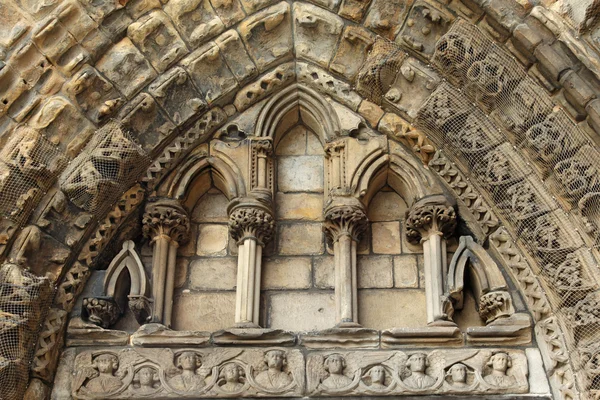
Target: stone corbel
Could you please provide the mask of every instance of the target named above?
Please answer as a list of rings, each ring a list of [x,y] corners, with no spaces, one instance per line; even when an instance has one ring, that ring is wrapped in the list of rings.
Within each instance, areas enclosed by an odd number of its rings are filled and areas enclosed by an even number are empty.
[[[167,327],[171,325],[172,310],[177,250],[179,245],[187,241],[189,230],[189,220],[186,212],[176,199],[155,199],[146,206],[146,211],[143,218],[143,234],[150,239],[153,247],[152,278],[153,284],[152,291],[154,304],[151,322],[163,323]]]
[[[274,234],[275,224],[271,204],[251,198],[233,200],[228,207],[229,219],[229,232],[238,245],[238,260],[235,325],[241,327],[259,328],[259,312],[262,252],[265,245],[270,241]]]
[[[325,216],[324,229],[334,246],[335,272],[336,327],[359,327],[358,320],[357,285],[357,261],[356,254],[361,235],[367,230],[368,220],[362,203],[353,197],[333,197],[325,209]]]
[[[427,306],[427,323],[431,324],[442,321],[450,321],[452,312],[451,300],[444,293],[444,280],[447,273],[447,262],[446,241],[453,233],[456,227],[456,213],[453,205],[444,195],[433,195],[424,197],[415,203],[407,213],[406,224],[406,233],[408,241],[414,244],[422,243],[423,247]]]

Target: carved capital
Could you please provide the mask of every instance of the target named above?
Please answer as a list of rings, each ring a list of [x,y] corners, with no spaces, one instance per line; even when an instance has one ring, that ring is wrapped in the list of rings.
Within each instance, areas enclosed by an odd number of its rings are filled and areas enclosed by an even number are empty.
[[[152,240],[157,237],[163,235],[167,236],[178,243],[183,243],[188,240],[188,235],[190,228],[189,219],[186,212],[176,199],[159,199],[148,203],[142,220],[143,226],[143,234]]]
[[[262,246],[270,241],[273,236],[275,227],[275,221],[271,211],[269,208],[257,202],[255,204],[243,202],[232,207],[229,213],[229,231],[234,240],[239,243],[248,238],[256,239]]]
[[[494,291],[482,295],[479,304],[479,313],[481,318],[488,323],[489,323],[501,317],[507,317],[514,313],[510,294],[504,291]]]
[[[117,303],[111,298],[84,298],[82,304],[87,313],[87,318],[89,322],[106,329],[115,324],[122,312]]]
[[[357,200],[353,198],[342,199],[338,198],[331,201],[325,211],[325,220],[323,228],[331,240],[335,242],[343,235],[348,235],[358,242],[362,234],[366,231],[368,224],[368,218],[361,203]]]
[[[442,195],[435,195],[426,197],[416,202],[407,214],[406,223],[406,232],[407,238],[410,242],[415,244],[427,239],[434,234],[439,234],[446,238],[452,235],[456,227],[456,213],[453,205],[448,202],[447,198]]]

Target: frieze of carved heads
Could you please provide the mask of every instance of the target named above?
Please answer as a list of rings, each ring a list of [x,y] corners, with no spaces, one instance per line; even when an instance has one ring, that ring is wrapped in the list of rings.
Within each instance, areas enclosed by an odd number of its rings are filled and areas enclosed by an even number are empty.
[[[442,195],[435,195],[423,198],[413,205],[407,214],[406,223],[406,234],[409,241],[417,244],[426,239],[432,234],[440,234],[447,238],[452,235],[456,227],[456,213],[453,205]]]
[[[190,223],[186,212],[177,200],[169,199],[155,199],[148,202],[142,221],[144,235],[151,240],[160,235],[165,235],[169,237],[173,240],[181,244],[187,241],[190,228]]]
[[[300,396],[304,390],[304,359],[299,350],[279,349],[196,349],[129,349],[83,351],[76,357],[74,366],[75,378],[72,382],[72,394],[75,399],[136,399],[151,396],[163,398],[234,397],[242,395],[247,396],[276,397]]]
[[[443,394],[523,393],[528,391],[528,367],[526,355],[522,351],[486,350],[464,349],[426,352],[341,352],[315,353],[307,355],[307,391],[308,395],[325,396],[365,395],[378,396],[412,394]]]
[[[323,226],[325,231],[332,242],[336,242],[341,235],[348,235],[356,241],[360,241],[360,236],[368,229],[368,219],[363,206],[357,201],[355,205],[354,202],[339,202],[335,200],[325,209],[325,221]]]
[[[229,215],[229,231],[234,240],[238,243],[248,238],[254,238],[263,244],[268,243],[273,236],[275,228],[275,220],[271,212],[268,208],[255,205],[246,205],[242,204],[233,208]]]
[[[122,313],[122,311],[116,301],[111,298],[84,298],[82,304],[83,308],[87,315],[87,319],[91,322],[103,328],[108,328],[116,322]]]

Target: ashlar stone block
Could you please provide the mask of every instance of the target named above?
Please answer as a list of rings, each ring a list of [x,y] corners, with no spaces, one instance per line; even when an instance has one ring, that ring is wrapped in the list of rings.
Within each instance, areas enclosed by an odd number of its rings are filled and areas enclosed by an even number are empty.
[[[129,98],[133,96],[151,80],[156,77],[156,73],[147,60],[133,44],[130,39],[124,38],[108,50],[101,59],[97,62],[96,67],[112,82],[113,82],[122,93]]]
[[[278,220],[320,221],[323,220],[323,194],[293,193],[277,193],[276,198],[276,215]]]
[[[322,292],[292,292],[272,294],[269,299],[269,308],[268,312],[270,324],[270,328],[278,329],[284,329],[290,331],[307,331],[320,330],[331,328],[335,323],[335,305],[334,294],[328,291]]]
[[[203,224],[198,226],[197,254],[201,256],[224,256],[227,252],[229,233],[227,225],[211,224]]]
[[[209,192],[200,198],[192,212],[191,218],[193,222],[221,222],[225,223],[228,221],[227,206],[228,202],[226,197],[221,192],[213,193]]]
[[[274,289],[307,289],[311,287],[311,259],[307,257],[282,257],[278,258],[268,258],[263,260],[262,269],[262,283],[261,288],[265,290]]]
[[[224,24],[213,8],[209,0],[171,0],[165,5],[164,10],[173,20],[182,33],[187,39],[192,46],[197,46],[222,32],[225,28]]]
[[[215,292],[209,293],[189,292],[175,297],[173,308],[173,330],[215,331],[227,328],[233,326],[235,313],[235,292]]]
[[[313,260],[314,280],[314,284],[316,288],[323,289],[334,289],[335,284],[334,281],[334,256],[323,256],[321,257],[314,257]]]
[[[417,288],[419,285],[419,273],[417,263],[417,256],[412,255],[393,256],[394,285],[394,287],[401,288]]]
[[[336,47],[339,37],[344,25],[342,19],[334,14],[323,9],[309,4],[297,2],[293,5],[295,43],[297,56],[312,60],[324,67],[328,66]]]
[[[317,156],[287,156],[285,157],[280,157],[278,161],[278,190],[285,192],[323,192],[323,157]]]
[[[421,290],[361,289],[358,293],[359,322],[363,327],[382,330],[397,327],[418,327],[425,326],[427,322],[425,292]]]
[[[288,3],[283,1],[277,4],[259,12],[243,21],[238,28],[240,35],[244,41],[249,52],[261,72],[270,67],[280,59],[285,58],[292,55],[293,44],[290,8]]]
[[[375,222],[371,224],[373,252],[377,254],[401,254],[401,245],[400,224],[397,220],[392,222]]]
[[[156,10],[144,16],[129,26],[127,32],[128,36],[140,49],[148,58],[156,70],[163,73],[167,68],[189,52],[189,51],[170,20],[164,12]]]
[[[377,288],[393,288],[393,278],[392,257],[386,256],[363,256],[358,258],[357,263],[357,278],[358,288],[362,289]]]
[[[369,205],[368,214],[369,221],[375,222],[386,221],[398,221],[404,218],[405,213],[408,207],[403,198],[393,191],[381,191],[374,196]]]
[[[149,91],[157,101],[167,112],[176,125],[180,126],[196,114],[203,111],[206,105],[201,96],[194,87],[189,76],[184,69],[179,66],[168,71],[150,85]]]
[[[235,290],[236,285],[237,261],[236,257],[226,257],[224,258],[208,258],[196,259],[190,262],[189,267],[189,288],[196,290]]]
[[[278,250],[280,255],[315,255],[324,253],[324,245],[322,228],[320,223],[297,223],[295,224],[282,224],[279,226],[278,239]]]
[[[219,47],[224,58],[231,71],[240,84],[247,82],[250,78],[254,77],[258,74],[258,70],[248,54],[238,33],[234,30],[229,30],[218,37],[215,42]]]
[[[205,94],[205,98],[209,105],[213,103],[237,87],[237,82],[234,76],[221,56],[221,52],[218,46],[214,42],[210,42],[196,50],[188,57],[182,61],[182,65],[187,69],[198,89]]]

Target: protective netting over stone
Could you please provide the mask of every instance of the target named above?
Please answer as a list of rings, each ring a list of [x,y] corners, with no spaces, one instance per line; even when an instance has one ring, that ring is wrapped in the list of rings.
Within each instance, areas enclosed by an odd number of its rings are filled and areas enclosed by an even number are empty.
[[[16,129],[8,142],[0,152],[0,193],[0,216],[19,219],[19,213],[26,214],[25,210],[32,206],[36,199],[51,186],[64,163],[58,148],[40,134],[38,130],[23,125]]]
[[[538,272],[551,289],[547,291],[550,300],[570,324],[564,332],[574,332],[567,340],[579,349],[595,346],[596,352],[581,361],[579,367],[585,368],[591,379],[586,385],[593,390],[600,389],[600,383],[594,380],[598,366],[593,368],[585,363],[593,362],[600,348],[595,342],[600,335],[600,296],[592,290],[598,286],[598,267],[591,251],[599,243],[585,243],[570,215],[579,214],[588,226],[580,226],[595,238],[600,217],[600,154],[593,144],[560,107],[556,107],[545,93],[527,74],[514,58],[497,46],[476,27],[464,22],[458,22],[437,42],[432,64],[447,81],[440,84],[419,110],[415,124],[438,144],[438,148],[450,159],[468,166],[472,179],[485,189],[506,219],[515,227],[519,245],[527,249],[541,268]],[[556,198],[548,195],[547,186],[560,195]]]
[[[20,400],[19,395],[27,385],[27,381],[22,377],[27,375],[35,341],[35,335],[38,330],[37,323],[50,297],[51,291],[48,279],[44,277],[38,277],[24,270],[18,265],[7,262],[0,267],[0,385],[3,389],[2,393],[14,395],[2,400]]]
[[[124,191],[128,189],[150,164],[150,159],[142,148],[135,143],[128,133],[124,131],[118,123],[111,121],[98,130],[83,152],[72,161],[62,175],[60,181],[60,187],[73,203],[87,211],[101,216]]]

